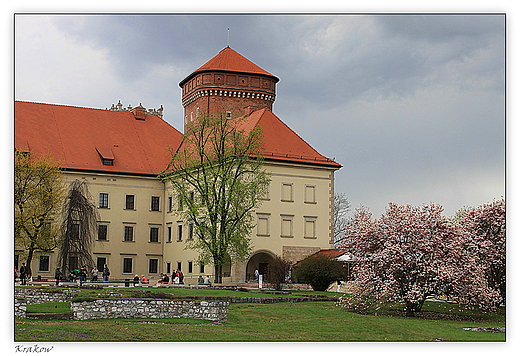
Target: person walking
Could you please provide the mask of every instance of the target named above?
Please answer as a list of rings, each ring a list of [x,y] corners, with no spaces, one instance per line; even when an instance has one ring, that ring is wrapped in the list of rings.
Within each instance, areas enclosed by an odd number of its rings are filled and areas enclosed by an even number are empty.
[[[178,268],[176,272],[179,279],[179,284],[184,284],[183,280],[184,278],[183,272],[180,270]]]
[[[59,286],[59,283],[62,275],[61,272],[60,267],[57,267],[55,271],[55,281],[56,279],[55,284],[57,286]]]
[[[107,264],[105,264],[103,270],[102,275],[103,277],[103,281],[106,282],[109,280],[110,272],[109,268],[108,268]]]
[[[20,275],[21,285],[26,285],[26,283],[29,273],[29,269],[23,262],[20,268]]]

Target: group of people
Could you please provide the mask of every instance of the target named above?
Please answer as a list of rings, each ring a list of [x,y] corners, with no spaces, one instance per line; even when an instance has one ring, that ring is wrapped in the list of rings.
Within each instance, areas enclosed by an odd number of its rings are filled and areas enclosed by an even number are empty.
[[[178,269],[172,272],[171,279],[171,283],[174,284],[184,284],[184,275],[182,271]],[[161,273],[161,279],[157,282],[161,284],[166,284],[170,283],[170,277],[165,273]]]
[[[17,278],[20,278],[21,285],[26,285],[28,279],[29,280],[32,278],[32,274],[30,268],[23,263],[22,263],[20,268],[18,271],[16,267],[14,269],[14,280],[16,284]]]
[[[57,287],[60,281],[78,282],[81,287],[85,281],[86,283],[88,273],[86,268],[88,267],[84,266],[78,269],[71,270],[67,276],[64,275],[59,267],[56,268],[55,273],[55,281]],[[110,271],[107,265],[105,263],[102,273],[103,281],[107,282],[110,275]],[[99,270],[95,266],[91,271],[91,281],[98,281],[99,274]]]

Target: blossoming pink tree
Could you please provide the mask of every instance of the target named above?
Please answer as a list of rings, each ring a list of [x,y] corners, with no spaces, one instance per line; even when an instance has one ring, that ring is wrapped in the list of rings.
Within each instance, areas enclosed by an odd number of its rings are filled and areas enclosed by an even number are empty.
[[[411,316],[420,311],[426,298],[431,295],[439,294],[455,296],[459,302],[478,306],[483,309],[493,307],[497,295],[488,287],[484,277],[482,267],[477,263],[478,259],[469,251],[462,248],[468,239],[465,230],[459,228],[450,220],[442,215],[443,207],[433,204],[416,207],[408,205],[404,206],[390,203],[386,211],[380,218],[373,220],[369,211],[365,207],[359,208],[346,227],[346,237],[341,247],[349,249],[357,260],[353,266],[352,273],[359,289],[342,299],[340,305],[351,308],[365,308],[376,303],[404,303],[406,315]]]
[[[471,251],[478,256],[479,263],[483,266],[489,287],[499,292],[501,298],[500,302],[505,302],[506,290],[506,221],[505,200],[502,198],[491,203],[482,205],[475,208],[464,209],[459,212],[457,220],[464,229],[470,238],[464,242],[464,248]]]

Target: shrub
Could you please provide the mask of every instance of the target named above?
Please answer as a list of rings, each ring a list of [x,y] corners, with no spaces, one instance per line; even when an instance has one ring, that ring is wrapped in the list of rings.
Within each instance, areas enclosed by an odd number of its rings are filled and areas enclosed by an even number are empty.
[[[278,256],[277,256],[268,264],[268,282],[273,284],[274,288],[277,290],[281,290],[283,284],[287,282],[290,277],[291,264],[292,263]]]
[[[320,255],[315,256],[313,255],[302,260],[294,270],[295,279],[299,282],[308,284],[316,291],[325,291],[334,281],[345,279],[347,271],[342,262],[330,258],[326,256]]]

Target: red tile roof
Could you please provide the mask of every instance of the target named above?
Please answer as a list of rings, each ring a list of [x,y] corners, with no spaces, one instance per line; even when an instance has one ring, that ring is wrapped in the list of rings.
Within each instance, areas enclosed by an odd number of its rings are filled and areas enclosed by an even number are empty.
[[[256,74],[272,77],[277,81],[280,79],[266,71],[234,50],[229,47],[226,47],[215,56],[199,68],[178,84],[182,87],[183,83],[197,73],[208,71],[225,71]]]
[[[315,256],[327,256],[327,257],[332,259],[337,258],[343,255],[349,251],[346,249],[323,249],[312,255]]]
[[[36,154],[50,153],[54,158],[62,162],[62,168],[73,170],[87,170],[152,175],[158,174],[168,165],[171,155],[167,149],[170,145],[175,148],[181,143],[181,133],[159,117],[146,114],[145,120],[136,120],[132,112],[116,111],[15,101],[15,148],[21,150],[29,149]],[[112,166],[103,166],[101,157],[114,160]]]
[[[257,110],[247,117],[243,123],[243,129],[250,130],[259,125],[262,130],[265,149],[262,154],[266,160],[271,160],[288,161],[300,163],[308,163],[318,165],[330,166],[334,168],[341,168],[340,164],[320,154],[295,132],[290,128],[272,112],[268,109],[263,109]]]

